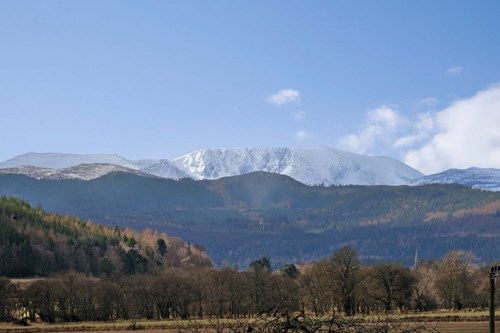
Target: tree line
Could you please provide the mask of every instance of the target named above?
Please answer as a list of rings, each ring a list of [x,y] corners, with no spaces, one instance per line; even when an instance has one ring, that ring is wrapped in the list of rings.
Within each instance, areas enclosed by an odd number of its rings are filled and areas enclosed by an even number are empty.
[[[233,267],[211,268],[171,268],[146,274],[93,276],[73,271],[58,274],[26,283],[19,283],[0,278],[0,321],[25,320],[40,320],[46,322],[106,321],[121,319],[219,318],[223,317],[240,318],[264,315],[276,316],[299,311],[317,316],[346,315],[447,309],[484,308],[488,306],[488,268],[475,265],[471,253],[454,250],[438,261],[423,261],[411,270],[397,263],[385,263],[370,265],[362,265],[356,250],[350,247],[344,247],[337,250],[331,257],[297,267],[292,264],[283,265],[278,271],[272,271],[270,258],[264,257],[253,262],[247,270],[240,271]]]

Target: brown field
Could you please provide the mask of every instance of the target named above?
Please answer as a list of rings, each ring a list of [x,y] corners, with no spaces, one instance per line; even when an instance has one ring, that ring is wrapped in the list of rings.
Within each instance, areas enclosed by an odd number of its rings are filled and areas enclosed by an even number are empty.
[[[423,323],[429,328],[428,332],[455,333],[465,332],[470,333],[489,333],[489,328],[488,313],[485,311],[472,311],[467,312],[436,312],[421,314],[412,314],[395,317],[404,321],[406,325],[419,325]],[[243,332],[246,325],[250,322],[256,321],[253,319],[240,319],[242,320],[224,319],[218,321],[215,319],[200,319],[198,320],[185,320],[139,321],[135,322],[137,329],[141,332],[154,333],[158,332],[167,333],[193,332],[200,333],[214,333],[218,331],[217,327],[222,328],[222,332],[235,332],[229,328],[239,327],[238,332]],[[132,321],[121,321],[117,322],[92,322],[47,324],[43,323],[35,323],[27,327],[16,325],[9,323],[0,323],[0,332],[10,333],[59,332],[92,332],[96,333],[115,332],[123,333],[131,331]],[[500,331],[500,322],[497,317],[496,325],[497,331]],[[364,317],[371,322],[378,317]]]
[[[463,332],[472,333],[489,333],[489,322],[487,321],[476,322],[470,321],[466,321],[464,322],[446,322],[432,323],[436,325],[433,326],[437,332],[448,333],[459,333]],[[496,326],[499,329],[500,322],[496,321]]]

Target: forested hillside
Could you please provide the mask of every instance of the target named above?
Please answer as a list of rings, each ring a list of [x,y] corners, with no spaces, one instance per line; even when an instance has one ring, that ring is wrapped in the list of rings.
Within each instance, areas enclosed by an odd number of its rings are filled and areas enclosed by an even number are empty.
[[[417,250],[423,258],[437,258],[454,249],[472,250],[480,260],[493,260],[494,254],[500,252],[500,193],[477,190],[454,184],[434,184],[418,186],[307,186],[286,176],[261,172],[211,181],[171,180],[146,177],[123,173],[113,173],[90,181],[76,180],[40,180],[18,175],[0,175],[0,195],[10,195],[22,198],[49,211],[77,216],[110,226],[129,227],[139,230],[148,228],[175,235],[194,243],[202,244],[217,265],[225,261],[243,268],[261,255],[271,255],[276,262],[305,262],[326,256],[339,247],[348,244],[357,247],[363,260],[397,260],[410,266]]]
[[[47,213],[41,208],[32,208],[27,202],[7,197],[0,197],[0,276],[18,277],[27,276],[45,276],[55,272],[72,270],[95,275],[127,275],[163,269],[167,267],[196,266],[202,267],[211,266],[211,262],[201,247],[188,244],[183,240],[147,230],[138,233],[130,229],[110,228],[77,218]]]

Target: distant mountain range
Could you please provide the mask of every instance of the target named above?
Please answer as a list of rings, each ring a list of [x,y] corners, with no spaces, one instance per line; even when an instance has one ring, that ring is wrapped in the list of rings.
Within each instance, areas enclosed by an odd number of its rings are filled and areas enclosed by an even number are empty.
[[[439,173],[423,177],[411,184],[414,185],[419,185],[436,183],[447,184],[459,184],[474,188],[492,191],[500,191],[500,170],[498,169],[473,167],[466,169],[452,169]]]
[[[302,183],[309,185],[416,185],[435,183],[454,183],[485,190],[500,191],[500,170],[473,168],[463,170],[451,169],[441,173],[426,176],[401,162],[388,157],[360,155],[329,148],[301,149],[279,148],[251,148],[223,149],[199,150],[170,161],[166,159],[130,160],[114,154],[94,154],[88,155],[53,153],[27,153],[0,163],[0,174],[20,174],[40,179],[76,179],[91,180],[113,172],[127,172],[143,176],[152,176],[170,179],[190,178],[197,180],[209,180],[261,171],[289,176]]]

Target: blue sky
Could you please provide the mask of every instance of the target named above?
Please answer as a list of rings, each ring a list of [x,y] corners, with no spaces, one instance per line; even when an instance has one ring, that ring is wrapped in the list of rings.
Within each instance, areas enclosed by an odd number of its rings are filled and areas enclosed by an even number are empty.
[[[4,1],[0,2],[0,140],[0,161],[28,152],[116,153],[128,158],[174,158],[197,149],[223,147],[308,147],[327,146],[360,153],[392,156],[428,173],[455,167],[479,166],[500,168],[500,67],[500,1],[74,1]]]

